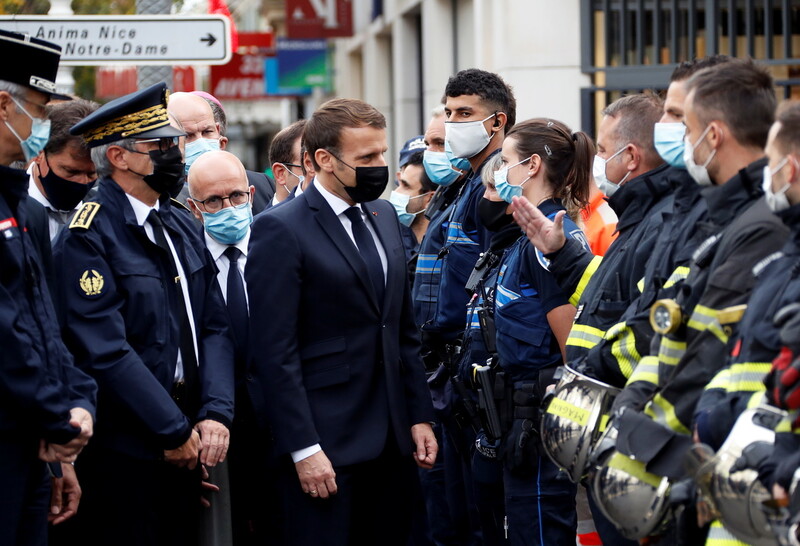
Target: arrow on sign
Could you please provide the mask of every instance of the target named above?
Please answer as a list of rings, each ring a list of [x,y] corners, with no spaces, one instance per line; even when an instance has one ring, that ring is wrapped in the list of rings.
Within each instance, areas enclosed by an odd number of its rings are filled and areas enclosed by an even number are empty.
[[[208,33],[207,37],[201,38],[200,41],[205,42],[207,42],[207,46],[209,47],[213,45],[217,40],[212,34]]]

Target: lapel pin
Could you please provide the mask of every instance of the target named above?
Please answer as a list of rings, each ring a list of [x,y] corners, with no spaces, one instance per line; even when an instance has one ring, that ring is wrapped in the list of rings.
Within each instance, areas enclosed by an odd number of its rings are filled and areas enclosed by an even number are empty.
[[[372,214],[377,217],[378,216],[378,212],[376,211],[372,211]]]

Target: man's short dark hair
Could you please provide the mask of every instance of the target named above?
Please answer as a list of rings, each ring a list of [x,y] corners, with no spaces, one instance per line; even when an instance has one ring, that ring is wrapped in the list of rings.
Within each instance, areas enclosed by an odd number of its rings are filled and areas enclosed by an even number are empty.
[[[780,128],[775,136],[775,145],[782,153],[787,154],[792,153],[796,154],[800,153],[800,101],[796,100],[790,100],[782,103],[779,107],[776,114],[776,122],[781,123]]]
[[[628,95],[615,101],[603,110],[602,114],[619,120],[616,129],[616,144],[620,147],[628,143],[632,143],[642,149],[649,164],[656,165],[663,162],[655,148],[653,138],[654,126],[662,116],[663,108],[663,101],[655,94],[651,92]]]
[[[287,164],[294,163],[292,151],[296,141],[302,137],[304,128],[306,124],[306,120],[299,120],[284,128],[276,134],[271,143],[269,150],[269,165],[276,163]],[[302,154],[299,161],[302,165]]]
[[[358,99],[340,99],[329,100],[320,106],[307,122],[303,134],[303,141],[309,154],[315,170],[320,169],[315,157],[316,150],[324,149],[335,155],[340,155],[340,138],[342,129],[370,127],[378,129],[386,129],[386,119],[376,108]]]
[[[698,58],[688,61],[681,62],[673,71],[670,78],[670,82],[682,81],[687,80],[696,73],[704,69],[709,68],[731,61],[733,57],[721,54],[714,55]]]
[[[203,99],[206,100],[211,108],[215,123],[219,126],[219,132],[220,136],[225,136],[227,128],[227,117],[224,110],[220,105],[213,101],[208,99]]]
[[[761,148],[765,146],[769,130],[773,122],[777,101],[774,93],[772,76],[763,68],[757,65],[750,59],[744,60],[736,59],[709,69],[702,70],[690,78],[687,83],[687,95],[694,93],[692,105],[702,125],[707,126],[711,121],[718,120],[722,121],[730,128],[734,138],[743,145]]]
[[[421,179],[420,195],[436,190],[436,188],[428,176],[423,164],[424,150],[420,150],[412,153],[408,158],[403,168],[404,169],[411,165],[419,166],[422,167],[421,172]]]
[[[44,150],[47,154],[59,154],[69,145],[74,145],[89,155],[89,150],[82,136],[69,134],[69,129],[100,107],[98,103],[81,99],[75,99],[70,101],[58,102],[47,106],[47,117],[51,122],[50,135]]]
[[[445,91],[445,97],[458,97],[464,95],[478,95],[490,110],[496,112],[505,112],[507,119],[505,130],[506,134],[514,126],[516,119],[516,101],[514,97],[512,88],[497,74],[474,68],[461,71],[448,79]]]

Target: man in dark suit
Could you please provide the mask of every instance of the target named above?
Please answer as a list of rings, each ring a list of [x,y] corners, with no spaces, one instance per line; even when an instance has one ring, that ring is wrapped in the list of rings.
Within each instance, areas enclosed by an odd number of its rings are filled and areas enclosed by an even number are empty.
[[[108,103],[73,127],[70,133],[84,136],[101,179],[95,201],[85,203],[54,247],[54,261],[59,271],[65,312],[63,333],[78,365],[98,380],[98,424],[92,449],[77,463],[85,495],[74,540],[85,544],[150,545],[195,545],[201,481],[197,463],[213,466],[225,457],[233,413],[233,342],[215,268],[189,212],[168,198],[173,179],[156,176],[182,163],[177,141],[182,132],[170,126],[166,108],[166,86],[161,83]]]
[[[403,246],[397,217],[390,203],[378,199],[388,181],[385,117],[371,106],[358,100],[338,99],[323,104],[305,125],[304,140],[316,171],[316,178],[301,196],[258,217],[253,224],[246,272],[251,319],[250,391],[257,411],[269,418],[278,452],[287,455],[283,470],[287,541],[291,544],[404,544],[408,538],[416,472],[411,459],[424,468],[433,465],[438,447],[430,424],[433,417],[410,301]]]
[[[186,132],[185,151],[186,173],[194,161],[204,153],[215,150],[225,150],[228,140],[221,131],[220,124],[216,122],[211,106],[204,98],[191,93],[179,92],[171,95],[168,110],[178,121]],[[271,205],[275,190],[274,184],[266,174],[253,171],[247,171],[248,184],[256,189],[253,199],[253,213],[257,214]],[[185,202],[185,197],[189,196],[185,191],[177,198],[181,203]]]

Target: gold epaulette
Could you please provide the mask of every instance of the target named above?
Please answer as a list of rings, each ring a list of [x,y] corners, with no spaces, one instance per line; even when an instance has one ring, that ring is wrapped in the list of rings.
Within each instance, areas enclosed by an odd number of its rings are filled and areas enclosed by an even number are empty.
[[[717,312],[717,316],[718,320],[721,325],[732,325],[740,322],[747,307],[747,303],[725,308]]]
[[[78,228],[83,229],[88,229],[91,225],[95,216],[101,207],[100,203],[94,202],[86,202],[78,211],[73,218],[68,227],[72,229]]]

